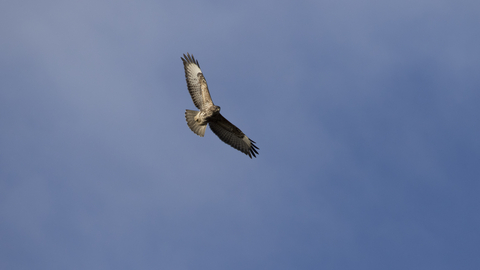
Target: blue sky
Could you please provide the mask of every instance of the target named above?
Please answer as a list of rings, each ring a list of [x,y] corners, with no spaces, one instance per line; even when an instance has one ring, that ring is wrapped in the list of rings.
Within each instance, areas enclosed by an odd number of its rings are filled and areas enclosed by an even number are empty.
[[[480,1],[348,1],[86,1],[3,1],[0,16],[0,269],[476,269],[480,266],[480,165],[480,106]],[[186,88],[181,56],[188,51],[198,59],[216,105],[222,106],[222,114],[258,143],[260,155],[253,160],[221,142],[209,129],[202,139],[188,129],[183,110],[195,108]]]

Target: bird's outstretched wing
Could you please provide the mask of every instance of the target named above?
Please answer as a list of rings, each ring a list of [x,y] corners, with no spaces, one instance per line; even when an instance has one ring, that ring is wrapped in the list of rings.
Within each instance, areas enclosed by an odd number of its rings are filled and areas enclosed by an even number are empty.
[[[200,68],[198,61],[191,54],[190,56],[188,52],[182,59],[184,66],[186,80],[188,89],[195,106],[199,109],[203,109],[207,105],[214,105],[209,92],[207,83]]]
[[[255,145],[255,142],[248,138],[241,130],[231,123],[220,114],[218,114],[213,121],[209,122],[209,125],[211,129],[223,142],[244,153],[250,157],[250,158],[255,157],[258,153],[256,149],[260,149]]]

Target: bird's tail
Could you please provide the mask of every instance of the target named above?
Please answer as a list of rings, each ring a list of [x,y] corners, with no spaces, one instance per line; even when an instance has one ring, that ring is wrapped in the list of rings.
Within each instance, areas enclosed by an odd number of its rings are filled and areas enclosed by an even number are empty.
[[[206,129],[207,125],[202,125],[198,124],[195,120],[195,116],[197,115],[198,111],[190,110],[186,110],[185,115],[186,120],[189,127],[194,133],[202,137],[203,137]]]

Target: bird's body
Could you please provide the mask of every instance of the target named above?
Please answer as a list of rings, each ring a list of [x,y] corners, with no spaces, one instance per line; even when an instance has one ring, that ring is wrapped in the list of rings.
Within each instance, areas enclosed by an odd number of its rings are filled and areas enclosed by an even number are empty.
[[[187,87],[195,105],[200,111],[186,110],[185,115],[189,128],[199,136],[203,137],[208,123],[211,129],[223,142],[244,153],[251,158],[256,156],[258,147],[254,144],[256,143],[250,139],[238,128],[231,123],[220,114],[220,107],[214,104],[210,95],[206,81],[200,68],[198,62],[193,56],[187,53],[182,59],[184,65]]]

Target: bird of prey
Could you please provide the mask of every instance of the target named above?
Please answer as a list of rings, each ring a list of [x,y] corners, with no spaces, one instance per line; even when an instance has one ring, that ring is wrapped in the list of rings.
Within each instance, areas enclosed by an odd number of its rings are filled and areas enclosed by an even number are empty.
[[[247,137],[241,130],[231,123],[220,114],[220,107],[213,104],[206,81],[201,70],[198,62],[193,56],[188,53],[182,58],[184,67],[186,80],[188,89],[194,104],[200,111],[186,110],[185,115],[186,120],[189,127],[194,133],[202,137],[204,136],[205,130],[208,123],[211,130],[225,143],[242,152],[251,158],[256,156],[258,147],[256,146],[254,141]]]

